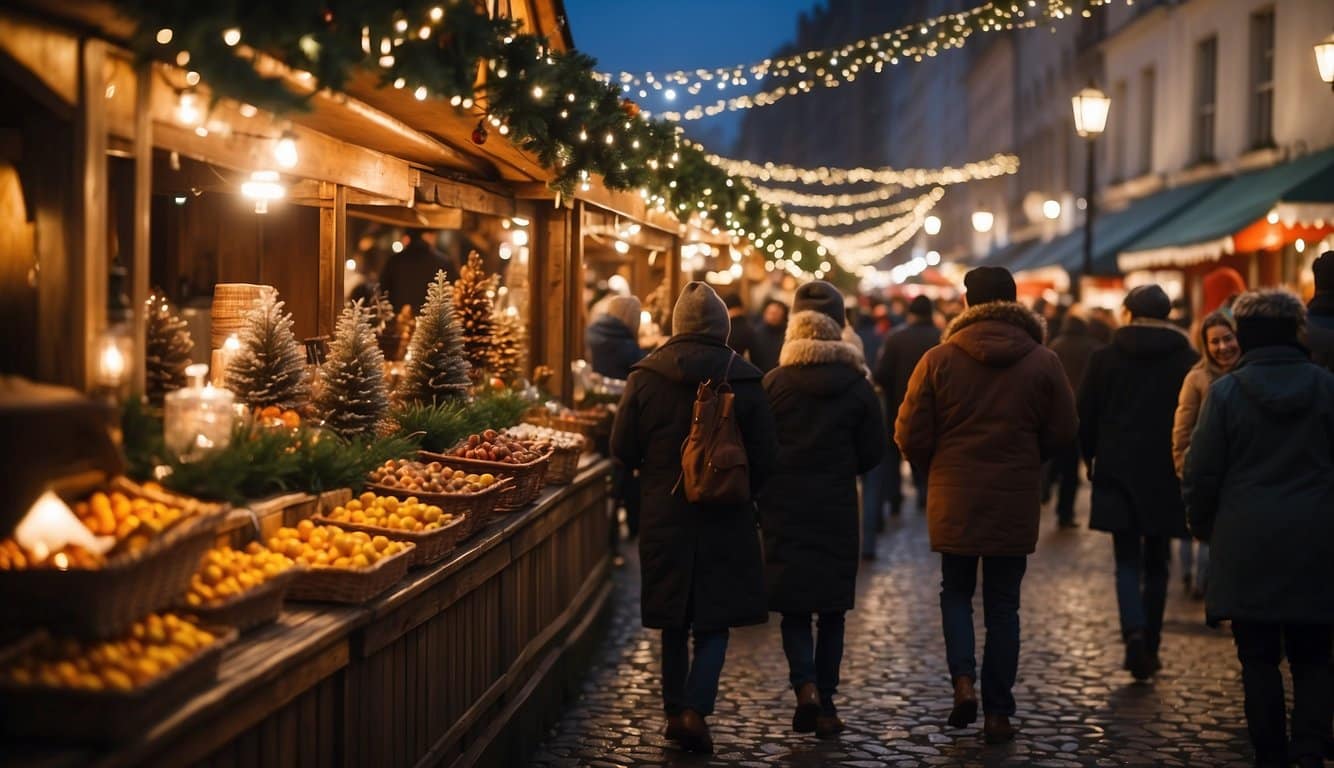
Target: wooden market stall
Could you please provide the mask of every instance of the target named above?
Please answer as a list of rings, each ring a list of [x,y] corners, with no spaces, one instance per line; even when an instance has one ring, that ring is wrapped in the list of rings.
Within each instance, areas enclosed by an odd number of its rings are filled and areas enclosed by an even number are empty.
[[[254,66],[309,98],[310,111],[277,117],[225,99],[210,107],[208,85],[190,83],[185,68],[136,60],[125,46],[132,30],[105,4],[31,2],[0,9],[0,97],[15,107],[0,119],[0,241],[5,243],[0,302],[17,333],[0,355],[7,372],[92,392],[106,384],[104,346],[122,290],[113,276],[124,272],[131,362],[145,360],[144,307],[154,285],[205,324],[215,284],[252,283],[272,286],[286,303],[297,339],[332,336],[353,278],[366,272],[357,243],[370,231],[392,232],[391,244],[418,230],[441,231],[476,249],[499,280],[498,306],[523,319],[527,330],[526,369],[550,368],[549,392],[570,403],[570,362],[582,355],[585,261],[611,229],[634,223],[633,256],[612,267],[638,285],[680,290],[680,229],[634,195],[608,192],[594,180],[572,200],[549,192],[550,171],[506,140],[474,141],[477,118],[381,85],[373,74],[358,75],[343,92],[317,91],[298,73],[257,53]],[[446,557],[414,571],[371,600],[349,605],[289,601],[275,622],[243,634],[221,651],[218,674],[181,701],[107,743],[92,745],[11,733],[0,737],[0,763],[18,765],[320,765],[515,764],[529,751],[580,677],[609,602],[609,460],[585,454],[573,475],[512,513],[490,515]],[[503,3],[505,13],[561,50],[570,44],[559,1]],[[258,171],[270,167],[277,136],[295,138],[300,153],[280,177],[281,200],[248,193]],[[261,503],[235,504],[216,536],[241,545],[251,524],[262,534]],[[347,495],[328,492],[279,507],[277,520],[291,527],[302,514],[327,513]],[[197,361],[221,345],[196,323]],[[143,365],[130,364],[124,392],[143,391]]]

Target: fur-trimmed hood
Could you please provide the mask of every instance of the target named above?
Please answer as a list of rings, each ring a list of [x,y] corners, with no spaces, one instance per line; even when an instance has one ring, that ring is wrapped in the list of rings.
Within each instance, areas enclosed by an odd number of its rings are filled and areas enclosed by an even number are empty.
[[[970,307],[952,321],[942,335],[942,342],[956,345],[977,361],[993,367],[1009,367],[1043,344],[1046,333],[1045,320],[1016,302],[988,302]]]
[[[829,317],[821,312],[812,310],[794,313],[789,321],[779,361],[780,366],[808,366],[828,364],[839,364],[849,366],[863,374],[865,367],[861,355],[849,344],[842,340],[842,329]]]

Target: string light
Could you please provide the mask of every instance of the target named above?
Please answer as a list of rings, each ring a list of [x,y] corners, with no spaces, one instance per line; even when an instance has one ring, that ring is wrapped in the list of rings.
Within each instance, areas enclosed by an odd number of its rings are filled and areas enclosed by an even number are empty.
[[[788,220],[794,225],[807,229],[815,229],[821,227],[846,226],[882,218],[913,210],[926,195],[878,206],[868,207],[860,207],[855,210],[820,214],[815,216],[792,213],[788,214]]]
[[[1000,153],[986,160],[968,163],[960,167],[948,167],[937,169],[908,169],[898,170],[890,167],[874,168],[861,167],[848,169],[827,167],[805,168],[769,163],[759,164],[746,161],[734,160],[711,154],[707,155],[708,160],[733,175],[768,182],[815,184],[830,186],[872,182],[884,185],[898,185],[905,188],[914,188],[929,185],[950,185],[1017,173],[1020,159],[1015,155]]]
[[[285,194],[285,187],[280,183],[278,172],[270,170],[257,170],[252,173],[249,180],[243,183],[241,189],[243,196],[255,200],[254,212],[258,214],[265,214],[268,210],[268,203],[273,200],[281,199]]]
[[[294,168],[299,161],[299,157],[296,142],[296,135],[290,130],[285,130],[275,144],[274,149],[274,157],[279,166],[288,169]]]
[[[184,125],[191,126],[198,124],[201,119],[201,113],[198,102],[198,97],[192,87],[179,91],[175,113],[177,120]]]
[[[235,46],[241,41],[241,29],[234,27],[223,30],[222,36],[224,43],[231,48]]]

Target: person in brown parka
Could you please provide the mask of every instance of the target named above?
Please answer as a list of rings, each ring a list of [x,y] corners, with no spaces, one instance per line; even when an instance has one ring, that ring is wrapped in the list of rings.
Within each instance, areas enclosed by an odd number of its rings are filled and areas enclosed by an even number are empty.
[[[914,371],[895,424],[894,436],[905,457],[928,477],[927,514],[931,547],[942,554],[941,608],[947,658],[954,687],[954,707],[947,722],[955,728],[975,722],[978,708],[972,610],[979,558],[984,572],[983,601],[987,634],[981,680],[985,738],[989,744],[1011,741],[1016,733],[1008,718],[1016,712],[1012,690],[1018,668],[1020,587],[1028,555],[1035,550],[1040,519],[1040,481],[1042,461],[1076,438],[1077,422],[1073,393],[1057,355],[1043,345],[1046,328],[1041,318],[1017,303],[1013,276],[1001,267],[978,267],[965,275],[968,308],[949,325],[940,345],[928,351]]]

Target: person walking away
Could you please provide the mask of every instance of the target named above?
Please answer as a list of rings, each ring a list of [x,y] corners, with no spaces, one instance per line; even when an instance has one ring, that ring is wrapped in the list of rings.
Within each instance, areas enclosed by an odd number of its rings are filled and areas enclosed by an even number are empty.
[[[986,632],[981,679],[985,739],[989,744],[1011,741],[1016,733],[1009,718],[1017,711],[1012,691],[1018,668],[1020,587],[1028,555],[1036,549],[1040,514],[1041,462],[1077,434],[1074,397],[1056,354],[1045,346],[1042,319],[1017,303],[1015,282],[1007,269],[980,266],[965,274],[967,308],[948,326],[940,345],[928,351],[914,370],[895,423],[894,439],[908,461],[928,474],[928,526],[932,549],[942,554],[941,614],[948,662],[954,688],[954,705],[947,722],[955,728],[975,722],[978,708],[972,610],[979,559],[983,572],[983,604]]]
[[[689,432],[699,383],[727,381],[734,392],[735,415],[747,452],[752,500],[772,473],[776,458],[775,427],[758,370],[725,345],[730,325],[725,304],[706,283],[692,281],[685,286],[672,311],[672,338],[633,367],[612,428],[611,454],[626,471],[639,470],[643,494],[639,547],[642,587],[641,606],[643,626],[661,630],[662,697],[667,720],[666,736],[690,751],[712,752],[712,738],[705,718],[712,714],[725,658],[729,628],[767,622],[763,563],[753,504],[694,504],[677,487],[682,474],[681,448]],[[693,660],[687,649],[693,634]]]
[[[1078,392],[1082,383],[1089,360],[1093,353],[1104,345],[1090,335],[1087,323],[1077,307],[1071,307],[1067,312],[1062,324],[1060,334],[1050,342],[1050,347],[1057,355],[1073,391]],[[1058,450],[1051,460],[1052,479],[1059,485],[1056,509],[1059,527],[1066,529],[1075,527],[1074,507],[1079,484],[1080,456],[1077,437]]]
[[[782,614],[781,631],[791,684],[797,699],[792,730],[829,739],[845,729],[835,706],[843,646],[844,614],[853,608],[858,561],[858,518],[856,476],[876,468],[884,454],[886,439],[880,405],[858,354],[839,337],[843,314],[842,294],[830,283],[815,280],[797,288],[779,365],[762,380],[773,412],[778,438],[778,469],[758,500],[765,550],[769,610]],[[818,621],[816,638],[812,639],[812,614]]]
[[[593,371],[609,378],[623,380],[628,379],[632,366],[644,357],[644,351],[639,347],[638,338],[641,316],[641,304],[639,299],[632,295],[612,297],[603,304],[604,313],[596,317],[588,326],[585,333],[585,341]]]
[[[1212,545],[1211,573],[1206,590],[1206,616],[1212,622],[1230,620],[1241,668],[1247,724],[1258,766],[1323,766],[1322,751],[1331,738],[1331,627],[1334,623],[1334,472],[1334,375],[1311,362],[1298,340],[1305,313],[1299,299],[1280,290],[1242,294],[1233,307],[1242,356],[1234,370],[1211,385],[1185,458],[1182,486],[1193,534]],[[1294,687],[1290,739],[1285,724],[1285,696],[1279,662],[1286,654]]]
[[[749,355],[753,341],[754,332],[749,319],[746,316],[740,295],[735,292],[730,292],[723,297],[728,310],[730,322],[730,331],[727,344],[740,356],[750,360]]]
[[[1325,251],[1311,264],[1315,282],[1315,292],[1308,305],[1307,344],[1312,354],[1312,361],[1334,372],[1334,251]]]
[[[886,399],[888,413],[896,415],[905,398],[911,377],[919,362],[928,351],[940,343],[941,333],[933,321],[934,308],[930,299],[925,296],[917,296],[909,303],[906,323],[890,333],[883,345],[873,373],[873,379],[881,388]],[[885,494],[889,499],[891,515],[900,515],[903,503],[901,468],[902,458],[891,431]],[[912,465],[911,472],[919,509],[926,511],[928,493],[926,472],[921,468]],[[877,518],[880,513],[878,507],[875,511]]]
[[[1172,436],[1173,463],[1178,476],[1182,475],[1185,456],[1189,448],[1201,407],[1213,382],[1233,369],[1242,355],[1231,316],[1224,311],[1214,311],[1201,322],[1198,344],[1203,356],[1186,376],[1179,394]],[[1207,581],[1209,558],[1208,542],[1200,541],[1197,556],[1188,557],[1183,553],[1182,562],[1195,562],[1194,578],[1188,568],[1183,574],[1185,589],[1196,599],[1202,599]],[[1193,538],[1182,539],[1183,551],[1194,546]]]
[[[1092,354],[1079,395],[1080,442],[1092,483],[1091,528],[1113,534],[1116,588],[1125,652],[1125,666],[1137,680],[1148,680],[1161,666],[1158,655],[1166,597],[1171,539],[1186,534],[1179,482],[1173,466],[1171,438],[1178,396],[1185,377],[1198,358],[1184,332],[1167,321],[1171,303],[1161,286],[1147,285],[1130,290],[1123,303],[1123,325],[1114,332],[1112,343]]]
[[[760,321],[754,326],[750,353],[752,362],[763,374],[777,367],[788,320],[788,306],[781,301],[771,298],[763,305]]]

